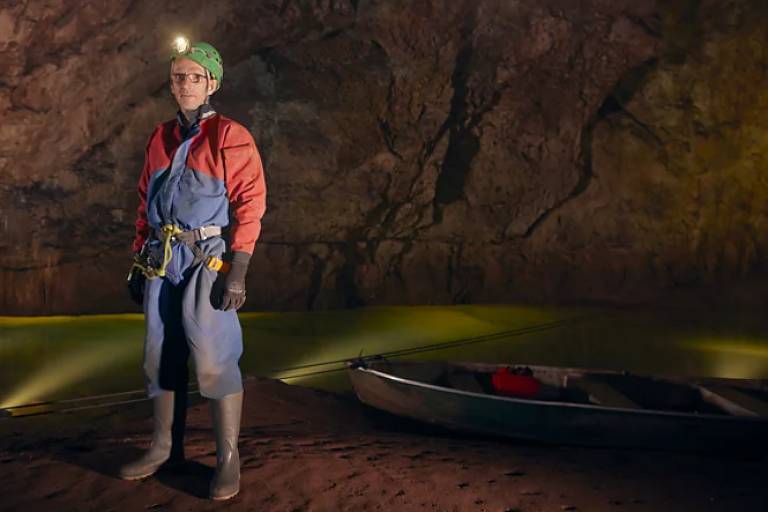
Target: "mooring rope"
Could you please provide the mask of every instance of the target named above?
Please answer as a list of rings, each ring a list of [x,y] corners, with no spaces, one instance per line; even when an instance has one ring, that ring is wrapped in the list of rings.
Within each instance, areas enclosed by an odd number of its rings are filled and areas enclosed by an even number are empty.
[[[553,329],[585,320],[598,315],[592,314],[564,320],[504,331],[478,336],[460,339],[429,345],[424,345],[364,356],[360,354],[359,359],[389,358],[448,349],[510,337],[514,337]],[[311,363],[273,370],[274,373],[282,373],[291,371],[335,364],[344,364],[352,359],[346,358],[323,362]],[[280,378],[297,378],[304,374]]]

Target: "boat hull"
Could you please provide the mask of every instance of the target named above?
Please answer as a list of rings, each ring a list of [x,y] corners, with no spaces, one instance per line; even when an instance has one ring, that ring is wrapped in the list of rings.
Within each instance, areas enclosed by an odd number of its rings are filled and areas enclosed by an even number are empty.
[[[397,375],[397,366],[410,363],[388,363],[379,369],[375,365],[350,369],[350,377],[357,396],[364,403],[390,413],[450,428],[490,435],[546,442],[598,446],[612,446],[696,450],[719,450],[741,445],[764,449],[768,438],[768,421],[762,417],[743,417],[691,414],[607,407],[551,401],[521,399],[464,391],[418,381]]]

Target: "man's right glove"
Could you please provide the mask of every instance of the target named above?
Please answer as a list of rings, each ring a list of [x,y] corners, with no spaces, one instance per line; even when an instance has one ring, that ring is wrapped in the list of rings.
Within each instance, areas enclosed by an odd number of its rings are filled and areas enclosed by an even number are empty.
[[[219,309],[226,311],[231,309],[238,310],[245,302],[246,296],[245,279],[251,255],[245,252],[235,251],[230,264],[230,268],[224,280],[224,287],[221,298]]]
[[[143,301],[146,279],[145,275],[139,267],[133,265],[127,277],[127,287],[131,300],[141,307]],[[134,261],[137,259],[134,256]]]

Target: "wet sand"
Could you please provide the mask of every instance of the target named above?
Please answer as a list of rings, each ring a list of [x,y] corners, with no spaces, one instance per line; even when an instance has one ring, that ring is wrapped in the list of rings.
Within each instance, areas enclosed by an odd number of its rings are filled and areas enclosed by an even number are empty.
[[[248,379],[240,445],[242,468],[241,494],[226,503],[215,503],[205,499],[216,456],[207,404],[199,403],[190,407],[186,443],[187,462],[136,483],[116,479],[116,467],[138,455],[149,444],[151,425],[146,404],[90,415],[0,420],[0,510],[103,511],[141,510],[198,511],[211,510],[298,511],[527,511],[768,511],[768,469],[765,457],[623,450],[541,445],[461,435],[397,419],[364,407],[352,397],[260,379]]]

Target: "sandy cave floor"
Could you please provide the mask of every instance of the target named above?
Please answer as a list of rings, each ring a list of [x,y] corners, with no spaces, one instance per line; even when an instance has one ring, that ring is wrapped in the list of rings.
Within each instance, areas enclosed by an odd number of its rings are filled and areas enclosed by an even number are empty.
[[[146,404],[107,412],[100,416],[44,417],[0,420],[0,511],[160,510],[357,511],[372,510],[421,511],[757,511],[768,510],[768,470],[764,457],[639,451],[542,445],[460,435],[394,418],[361,405],[352,397],[255,378],[247,380],[240,448],[242,464],[242,492],[230,502],[214,503],[205,499],[216,458],[208,407],[202,402],[190,407],[186,441],[187,462],[174,469],[166,469],[140,482],[121,481],[114,476],[118,465],[139,455],[150,439],[151,422]]]

